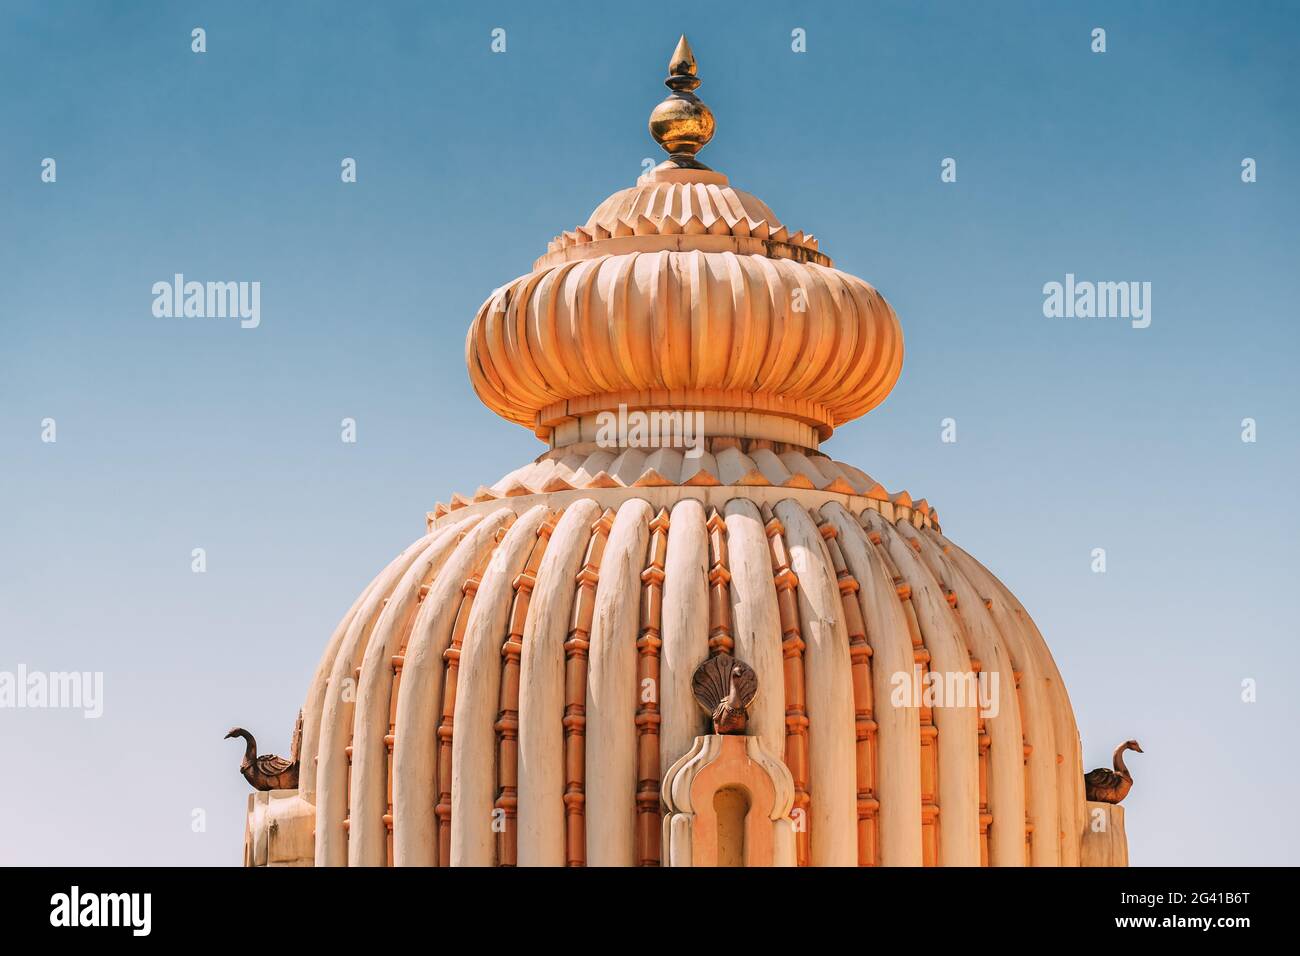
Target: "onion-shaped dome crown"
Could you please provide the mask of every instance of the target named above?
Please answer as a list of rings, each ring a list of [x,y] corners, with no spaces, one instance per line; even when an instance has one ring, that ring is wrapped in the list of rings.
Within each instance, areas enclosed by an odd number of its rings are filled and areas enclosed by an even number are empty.
[[[650,124],[670,159],[599,204],[584,224],[555,238],[530,272],[494,290],[477,314],[467,335],[466,356],[473,388],[489,408],[557,445],[569,442],[555,431],[559,425],[615,408],[668,408],[749,414],[794,425],[793,442],[814,445],[840,424],[862,415],[883,401],[901,373],[904,342],[896,315],[882,296],[865,281],[836,269],[813,236],[789,228],[759,199],[730,185],[726,176],[701,165],[694,155],[713,133],[712,115],[691,91],[698,85],[693,56],[683,40],[673,57],[668,84],[675,92],[656,111]],[[756,435],[742,419],[734,434]]]

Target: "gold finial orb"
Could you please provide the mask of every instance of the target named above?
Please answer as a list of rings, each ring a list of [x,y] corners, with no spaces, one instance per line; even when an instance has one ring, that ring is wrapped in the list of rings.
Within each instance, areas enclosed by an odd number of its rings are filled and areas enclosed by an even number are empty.
[[[682,35],[670,59],[668,76],[664,83],[673,92],[653,110],[649,122],[649,130],[655,139],[670,157],[661,167],[709,169],[695,158],[696,154],[714,135],[715,121],[711,110],[692,92],[700,85],[695,57],[686,37]]]

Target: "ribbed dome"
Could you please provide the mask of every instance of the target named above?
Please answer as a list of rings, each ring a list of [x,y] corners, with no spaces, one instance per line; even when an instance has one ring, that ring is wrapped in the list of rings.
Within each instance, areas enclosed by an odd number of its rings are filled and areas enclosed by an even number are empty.
[[[832,261],[819,251],[818,242],[813,236],[790,231],[759,198],[731,186],[723,174],[707,170],[655,169],[641,178],[633,187],[615,193],[599,205],[583,226],[554,238],[548,247],[548,254],[535,262],[534,268],[575,257],[575,253],[557,254],[588,244],[614,238],[679,236],[716,237],[727,236],[753,242],[732,245],[736,250],[832,266]],[[642,248],[652,249],[664,243],[640,242]],[[600,248],[577,250],[577,254],[597,252]]]
[[[1068,695],[1048,648],[1023,606],[988,570],[944,536],[932,507],[816,450],[831,429],[879,404],[900,374],[903,341],[895,313],[868,283],[833,268],[810,238],[790,234],[765,205],[695,160],[714,123],[698,97],[694,57],[683,38],[670,67],[671,99],[652,126],[672,156],[636,186],[613,195],[524,275],[494,291],[473,321],[465,345],[473,388],[490,408],[546,438],[553,447],[531,463],[429,512],[426,534],[397,556],[357,598],[328,641],[303,706],[299,789],[250,808],[249,860],[276,860],[275,833],[296,835],[280,859],[322,865],[704,865],[729,859],[751,865],[1067,865],[1127,858],[1120,808],[1104,806],[1107,829],[1087,833],[1079,739]],[[622,436],[612,445],[592,420],[618,406],[699,413],[693,443],[646,446]],[[729,690],[722,710],[692,698],[693,679],[703,664],[717,703],[727,674],[745,676],[748,708]]]
[[[691,674],[712,653],[729,650],[757,670],[762,693],[751,712],[752,732],[789,766],[809,828],[800,837],[801,860],[813,864],[1079,865],[1084,813],[1079,745],[1070,702],[1049,651],[1024,609],[996,578],[913,509],[878,501],[848,508],[836,493],[734,488],[603,489],[556,506],[510,499],[474,513],[448,515],[379,574],[341,621],[322,658],[305,705],[302,795],[314,804],[317,864],[400,864],[633,864],[659,861],[659,777],[708,726],[689,694]],[[941,674],[998,674],[992,717],[973,707],[894,707],[896,676],[918,669]],[[660,692],[652,703],[640,689],[651,674]]]
[[[476,393],[494,412],[546,434],[563,419],[619,407],[667,407],[764,412],[814,426],[824,439],[835,426],[864,414],[885,398],[902,368],[902,333],[894,313],[877,291],[860,279],[824,266],[764,255],[690,249],[692,236],[678,235],[683,251],[634,251],[598,256],[601,241],[589,244],[592,256],[555,265],[519,278],[495,291],[479,311],[467,337],[467,363]]]
[[[676,182],[660,174],[649,175],[644,182],[616,193],[600,204],[583,227],[594,239],[602,229],[611,236],[622,230],[634,229],[638,221],[644,217],[661,233],[720,234],[732,234],[737,225],[746,222],[748,236],[759,223],[766,223],[769,233],[782,233],[785,229],[767,205],[752,195],[730,186],[721,174],[679,174]]]
[[[517,510],[533,502],[522,500],[543,494],[556,503],[599,489],[624,489],[630,494],[642,493],[642,489],[681,487],[699,489],[724,489],[729,486],[785,489],[788,495],[815,490],[836,494],[846,506],[864,508],[866,499],[893,504],[896,510],[909,516],[913,511],[938,530],[938,514],[925,498],[915,499],[907,490],[892,493],[862,470],[821,454],[760,439],[719,438],[705,439],[699,455],[692,458],[678,448],[638,449],[612,449],[589,443],[572,444],[546,453],[533,462],[510,472],[490,486],[482,485],[470,495],[454,494],[449,503],[438,503],[427,517],[431,524],[462,508],[483,509],[502,499],[521,499],[512,506]]]

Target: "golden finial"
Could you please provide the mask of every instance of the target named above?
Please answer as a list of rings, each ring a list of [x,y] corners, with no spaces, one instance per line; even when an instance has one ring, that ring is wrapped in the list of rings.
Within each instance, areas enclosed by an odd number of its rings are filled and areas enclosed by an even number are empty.
[[[669,158],[661,167],[709,169],[695,158],[695,154],[713,137],[715,122],[712,112],[693,92],[700,85],[695,57],[686,38],[682,35],[670,59],[668,76],[664,83],[673,92],[653,110],[649,122],[649,128],[653,137],[669,154]]]

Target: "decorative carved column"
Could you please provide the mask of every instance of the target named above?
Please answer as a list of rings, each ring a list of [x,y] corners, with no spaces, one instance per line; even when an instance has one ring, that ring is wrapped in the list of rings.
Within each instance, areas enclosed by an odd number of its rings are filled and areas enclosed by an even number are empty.
[[[922,847],[923,866],[937,866],[939,857],[939,833],[938,820],[940,808],[937,802],[938,786],[938,767],[937,728],[934,724],[932,707],[919,706],[921,761]],[[911,598],[911,587],[903,578],[882,540],[880,531],[868,531],[868,536],[891,577],[903,607],[910,637],[914,650],[914,665],[918,670],[920,686],[924,687],[930,659],[930,654],[924,645],[918,619]]]
[[[832,560],[841,597],[849,644],[855,706],[858,836],[858,866],[875,866],[879,864],[879,845],[877,818],[880,804],[875,789],[877,759],[876,754],[876,737],[877,725],[874,719],[871,668],[872,650],[866,638],[866,629],[858,599],[859,583],[849,570],[837,539],[838,531],[834,524],[825,520],[819,526]]]
[[[982,705],[977,708],[979,830],[980,864],[984,868],[990,865],[989,844],[989,832],[994,820],[989,808],[990,747],[992,738],[987,730]],[[930,567],[946,600],[955,617],[957,632],[961,635],[977,685],[983,666],[972,644],[966,627],[958,610],[959,596],[940,575],[939,569]],[[905,541],[919,556],[922,552],[922,543],[919,537],[908,536]]]
[[[503,658],[499,716],[494,726],[498,745],[498,794],[493,808],[503,814],[503,827],[497,833],[497,862],[499,866],[515,866],[517,861],[517,800],[520,660],[523,644],[524,627],[538,570],[551,535],[562,512],[557,511],[550,514],[538,529],[537,537],[523,569],[512,584],[514,595],[507,632],[501,651]]]
[[[709,647],[711,655],[726,654],[730,655],[734,649],[729,587],[731,578],[728,566],[727,532],[724,518],[715,507],[710,512],[706,527],[708,532],[710,565],[709,576]]]
[[[659,690],[663,585],[670,519],[667,509],[661,509],[649,525],[651,534],[648,565],[641,575],[643,594],[641,605],[641,636],[638,641],[638,708],[636,718],[638,749],[637,829],[637,863],[642,866],[659,866],[661,861],[660,819]]]
[[[1032,836],[1034,829],[1034,824],[1029,811],[1032,785],[1028,761],[1034,747],[1028,741],[1026,736],[1022,731],[1022,744],[1025,803],[1026,808],[1024,832],[1025,844],[1025,866],[1032,866]],[[1022,670],[1014,670],[1013,676],[1022,729],[1025,725],[1025,710],[1021,690],[1021,685],[1023,674]],[[991,600],[986,598],[986,607],[991,606]]]
[[[989,832],[994,820],[989,808],[989,784],[990,762],[989,753],[992,739],[987,729],[982,707],[977,712],[978,744],[978,791],[979,809],[980,865],[986,867],[990,865],[989,848]],[[972,652],[970,656],[972,670],[977,682],[982,671],[982,663]],[[950,602],[955,612],[956,604],[956,594],[949,590]]]
[[[346,766],[346,775],[344,779],[344,803],[347,813],[343,821],[343,828],[345,835],[350,835],[350,822],[352,802],[352,781],[354,746],[354,734],[350,729],[348,737],[348,743],[345,748]],[[361,668],[359,664],[353,670],[351,681],[354,695],[360,681]],[[388,598],[384,598],[380,606],[381,612],[388,602]]]
[[[583,565],[576,578],[577,587],[569,636],[565,643],[565,709],[564,716],[566,783],[564,797],[566,820],[566,866],[584,866],[586,861],[585,818],[585,723],[589,642],[600,566],[616,513],[607,508],[593,524]]]
[[[439,745],[438,766],[440,792],[435,811],[438,821],[439,866],[450,866],[451,854],[451,807],[453,726],[456,698],[459,661],[464,636],[482,575],[495,550],[504,538],[513,518],[496,531],[493,548],[487,549],[462,587],[462,598],[454,625],[450,644],[444,654],[445,667],[442,717],[437,732]]]
[[[393,832],[394,821],[393,800],[394,756],[396,718],[405,654],[410,631],[408,629],[398,652],[391,657],[393,676],[389,698],[389,727],[384,739],[385,750],[386,798],[386,809],[383,818],[386,830],[386,866],[392,866],[394,861]],[[430,589],[431,584],[425,584],[420,587],[417,597],[417,606],[425,600]],[[457,536],[457,543],[465,537],[463,532]]]
[[[790,558],[784,538],[784,526],[774,515],[768,504],[762,506],[762,514],[768,539],[782,631],[783,672],[786,707],[786,731],[785,762],[792,775],[794,789],[793,806],[796,818],[803,823],[795,830],[797,865],[808,866],[810,861],[809,831],[807,827],[810,799],[808,790],[809,772],[808,730],[810,722],[806,711],[803,655],[805,647],[800,628],[796,590],[799,580],[790,566]]]

